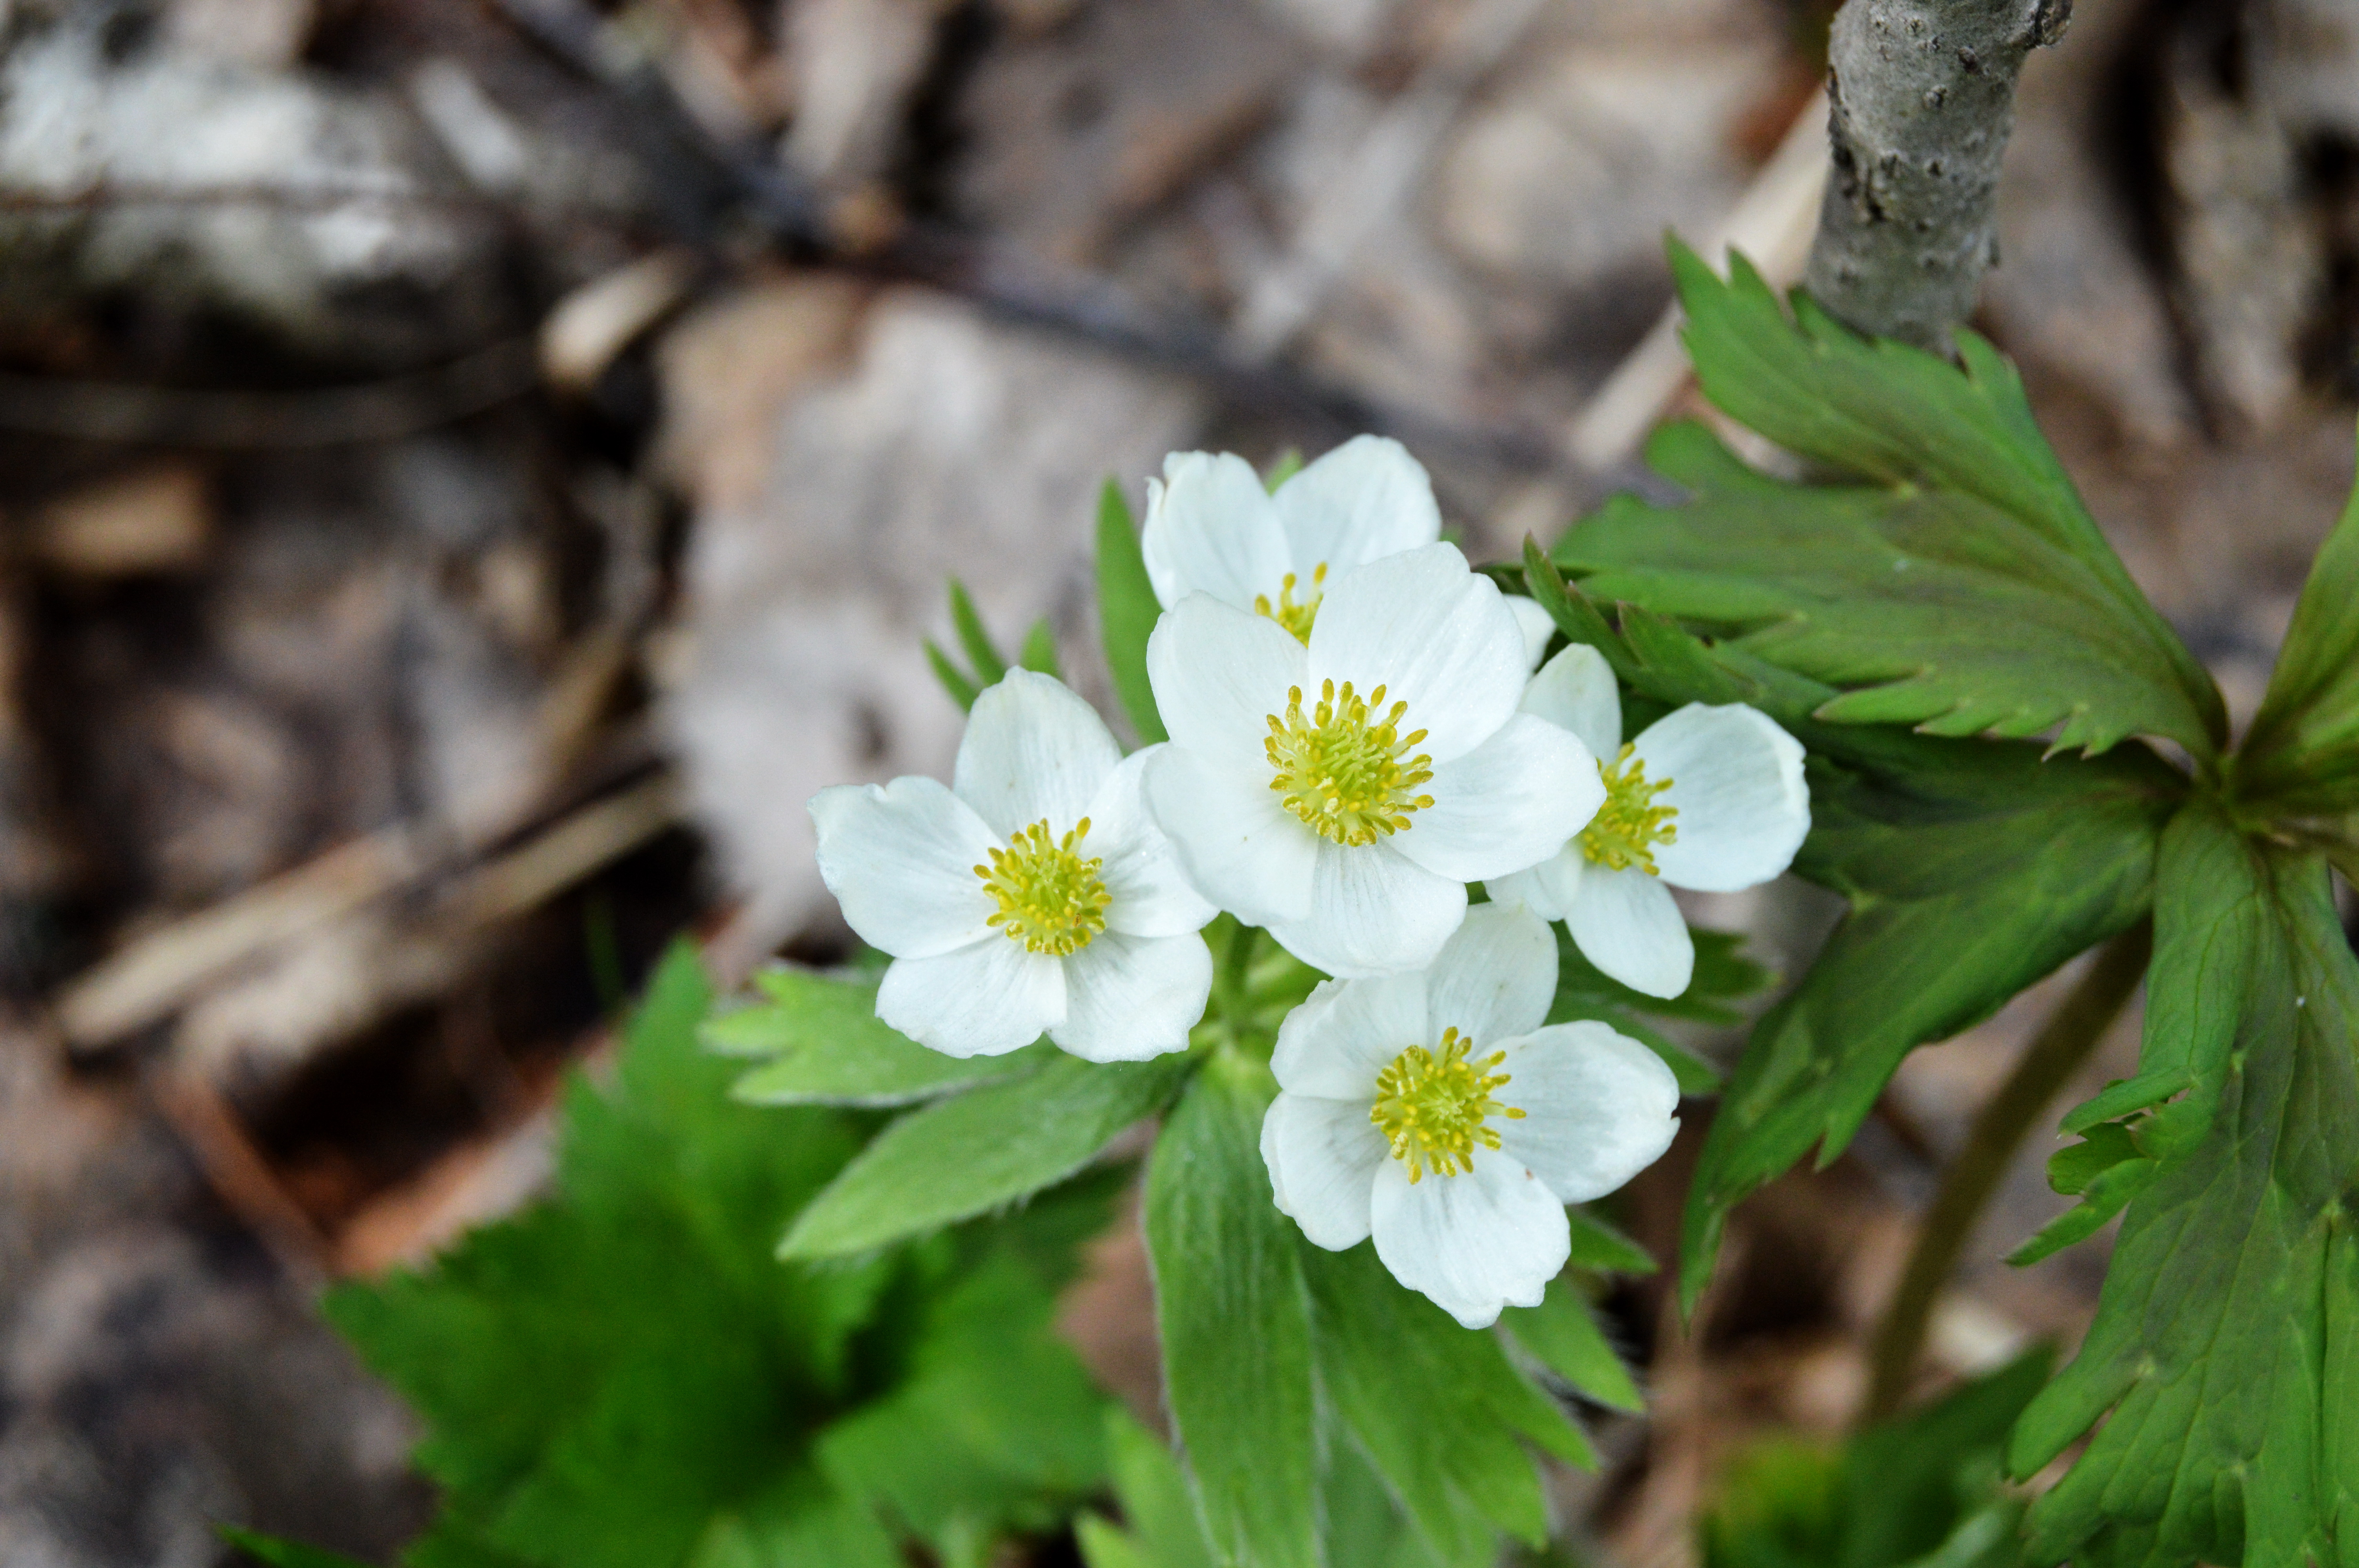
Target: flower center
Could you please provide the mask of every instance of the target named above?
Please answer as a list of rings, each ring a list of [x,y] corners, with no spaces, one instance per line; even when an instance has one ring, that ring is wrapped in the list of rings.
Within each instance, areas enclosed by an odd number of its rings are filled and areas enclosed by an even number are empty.
[[[1429,1170],[1446,1177],[1468,1172],[1476,1144],[1496,1151],[1501,1145],[1500,1134],[1486,1123],[1493,1115],[1518,1120],[1527,1113],[1493,1098],[1493,1092],[1512,1081],[1509,1075],[1492,1072],[1505,1058],[1502,1051],[1480,1060],[1468,1060],[1472,1043],[1452,1027],[1444,1031],[1437,1053],[1419,1044],[1406,1048],[1379,1074],[1370,1119],[1386,1138],[1393,1155],[1407,1165],[1412,1185]]]
[[[1321,698],[1306,717],[1300,687],[1291,687],[1285,716],[1269,715],[1266,753],[1275,773],[1270,787],[1282,795],[1284,806],[1323,837],[1340,845],[1363,846],[1409,827],[1409,814],[1434,804],[1431,795],[1410,793],[1431,777],[1429,754],[1407,754],[1428,732],[1420,729],[1402,737],[1397,730],[1408,704],[1398,701],[1379,717],[1386,689],[1381,684],[1363,700],[1346,681],[1339,690],[1332,680],[1323,683]]]
[[[1064,957],[1082,948],[1105,928],[1104,912],[1112,898],[1101,878],[1102,858],[1083,858],[1076,849],[1092,826],[1086,817],[1059,840],[1045,819],[1015,833],[1010,849],[989,850],[989,864],[972,868],[999,906],[986,923],[1034,953]]]
[[[1613,764],[1598,763],[1607,793],[1606,800],[1578,838],[1587,860],[1618,871],[1637,864],[1651,874],[1659,874],[1652,852],[1654,846],[1675,842],[1677,806],[1653,805],[1654,797],[1673,786],[1671,778],[1650,782],[1646,778],[1644,761],[1634,756],[1634,745],[1625,743]]]
[[[1267,595],[1256,595],[1254,607],[1257,613],[1273,620],[1307,646],[1323,594],[1323,580],[1328,568],[1322,561],[1312,571],[1310,595],[1304,601],[1297,602],[1294,597],[1298,582],[1297,575],[1289,571],[1282,579],[1280,594],[1275,607]]]

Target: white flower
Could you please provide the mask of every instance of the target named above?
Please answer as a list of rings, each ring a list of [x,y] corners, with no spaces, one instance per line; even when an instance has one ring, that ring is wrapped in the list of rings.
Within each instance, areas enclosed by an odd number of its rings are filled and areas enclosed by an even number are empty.
[[[1006,1054],[1046,1033],[1067,1052],[1096,1061],[1133,1060],[1183,1049],[1210,994],[1212,958],[1199,930],[1215,912],[1187,882],[1140,798],[1149,752],[1124,758],[1104,724],[1084,701],[1053,678],[1017,668],[978,697],[957,756],[952,788],[923,776],[822,790],[811,802],[821,873],[860,937],[894,957],[878,990],[877,1016],[915,1041],[955,1057]]]
[[[1440,517],[1426,471],[1397,440],[1361,435],[1308,465],[1270,493],[1249,464],[1233,454],[1174,453],[1167,457],[1163,481],[1147,481],[1147,504],[1141,546],[1149,578],[1162,605],[1169,610],[1193,592],[1205,592],[1226,604],[1269,617],[1307,642],[1325,590],[1349,570],[1380,557],[1432,544],[1440,535]]]
[[[1690,704],[1669,715],[1624,746],[1618,690],[1611,669],[1596,649],[1576,643],[1560,652],[1532,679],[1521,708],[1579,736],[1597,757],[1609,798],[1585,828],[1546,862],[1486,884],[1494,898],[1520,900],[1547,918],[1562,919],[1580,951],[1604,974],[1641,992],[1668,999],[1683,993],[1692,977],[1693,943],[1669,888],[1729,892],[1765,882],[1784,871],[1810,831],[1810,807],[1801,746],[1775,722],[1749,706]]]
[[[1670,1070],[1647,1048],[1597,1022],[1542,1027],[1558,978],[1554,939],[1540,917],[1513,903],[1473,908],[1430,969],[1379,979],[1324,982],[1282,1024],[1272,1065],[1282,1089],[1266,1116],[1261,1142],[1277,1204],[1315,1245],[1341,1251],[1373,1235],[1378,1257],[1402,1283],[1429,1296],[1469,1328],[1491,1325],[1505,1305],[1533,1306],[1569,1258],[1570,1232],[1563,1206],[1614,1191],[1665,1152],[1677,1129],[1678,1087]]]
[[[1516,871],[1541,861],[1587,822],[1605,795],[1593,758],[1571,733],[1516,708],[1525,684],[1522,633],[1496,588],[1445,543],[1388,556],[1331,579],[1307,647],[1273,621],[1197,593],[1161,617],[1148,643],[1148,675],[1172,744],[1160,750],[1147,773],[1147,798],[1197,888],[1218,905],[1270,932],[1288,951],[1334,976],[1364,977],[1425,966],[1458,925],[1466,907],[1465,882]]]

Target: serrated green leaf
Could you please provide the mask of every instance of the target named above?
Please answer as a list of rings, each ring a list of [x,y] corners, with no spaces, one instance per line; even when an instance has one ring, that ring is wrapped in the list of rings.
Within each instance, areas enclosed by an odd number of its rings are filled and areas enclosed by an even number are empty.
[[[949,606],[955,633],[973,674],[973,684],[979,688],[986,688],[1003,679],[1008,664],[989,635],[963,584],[954,576],[948,579]]]
[[[781,1258],[809,1260],[858,1253],[1001,1207],[1071,1175],[1123,1130],[1162,1108],[1185,1080],[1194,1063],[1183,1054],[1140,1063],[1099,1065],[1060,1054],[1040,1069],[908,1112],[885,1130],[803,1210],[777,1249]]]
[[[1818,1146],[1821,1167],[1842,1152],[1908,1051],[1971,1027],[2047,972],[2137,920],[2148,904],[2156,838],[2181,786],[2177,775],[2139,746],[2095,759],[2041,758],[2036,746],[1928,739],[1875,730],[1877,756],[1859,749],[1848,766],[1814,751],[1809,764],[1814,824],[1795,871],[1847,896],[1853,905],[1801,983],[1756,1026],[1716,1113],[1690,1195],[1683,1246],[1681,1295],[1690,1305],[1706,1281],[1727,1208]]]
[[[922,1305],[922,1321],[898,1388],[821,1432],[814,1452],[821,1468],[844,1494],[877,1499],[911,1531],[946,1552],[960,1536],[985,1538],[1004,1528],[1043,1533],[1056,1527],[1104,1476],[1103,1400],[1052,1328],[1056,1297],[1043,1282],[1009,1255],[1000,1254]]]
[[[2127,1128],[2113,1122],[2091,1129],[2085,1141],[2052,1153],[2046,1165],[2050,1188],[2062,1195],[2079,1195],[2104,1171],[2140,1155],[2138,1149]]]
[[[272,1568],[369,1568],[358,1560],[303,1543],[230,1525],[217,1524],[214,1530],[223,1540]]]
[[[963,712],[970,712],[982,689],[952,663],[945,653],[930,639],[925,639],[922,645],[930,669],[946,692]]]
[[[2303,816],[2329,816],[2359,813],[2359,488],[2354,492],[2312,564],[2263,703],[2232,767],[2237,794],[2282,814]]]
[[[1061,678],[1053,629],[1047,618],[1036,622],[1027,633],[1017,659],[1019,666],[1033,672]]]
[[[1827,722],[1912,725],[1930,734],[2027,737],[2056,728],[2055,747],[2102,752],[2131,734],[2169,736],[2201,757],[2214,750],[2206,717],[2190,698],[2144,600],[2132,613],[2111,577],[2029,524],[1966,492],[1917,486],[1840,488],[1784,482],[1749,470],[1700,425],[1673,424],[1648,443],[1648,463],[1690,492],[1685,504],[1661,507],[1632,495],[1617,496],[1559,541],[1552,558],[1582,578],[1588,591],[1719,629],[1760,658],[1841,688],[1816,714]]]
[[[1705,395],[1741,422],[1813,463],[1858,477],[1890,492],[1956,496],[2012,523],[2087,569],[2103,609],[2098,617],[2147,690],[2115,690],[2102,707],[2092,691],[2069,692],[2055,719],[2070,720],[2059,744],[2104,750],[2125,733],[2170,735],[2200,757],[2214,753],[2226,738],[2225,710],[2209,676],[2138,590],[2090,515],[2030,415],[2018,375],[1987,342],[1969,331],[1957,333],[1960,365],[1893,341],[1859,339],[1798,291],[1790,319],[1752,265],[1735,255],[1724,283],[1694,254],[1674,241],[1670,257],[1686,320],[1684,335]],[[1984,698],[2012,707],[2036,695],[2000,686]],[[1979,638],[1982,628],[1969,623],[1949,627],[1951,634]]]
[[[1167,1119],[1150,1160],[1146,1195],[1146,1232],[1154,1270],[1168,1400],[1191,1473],[1207,1535],[1221,1562],[1232,1568],[1318,1568],[1321,1560],[1314,1468],[1314,1406],[1309,1296],[1298,1261],[1295,1227],[1275,1207],[1258,1146],[1262,1116],[1276,1089],[1266,1068],[1223,1052],[1195,1079]]]
[[[879,1108],[909,1104],[1037,1070],[1047,1063],[1054,1048],[1039,1043],[1003,1056],[958,1059],[929,1050],[893,1030],[875,1015],[875,979],[842,979],[780,967],[759,977],[767,1001],[714,1013],[700,1032],[706,1048],[725,1055],[772,1059],[738,1078],[729,1093],[744,1104],[785,1106],[816,1104]]]
[[[1539,1361],[1585,1396],[1609,1407],[1633,1412],[1644,1411],[1645,1402],[1627,1368],[1599,1325],[1593,1306],[1571,1281],[1561,1276],[1550,1282],[1542,1303],[1535,1308],[1506,1308],[1501,1319],[1511,1333]]]
[[[1546,1540],[1547,1518],[1538,1474],[1516,1438],[1521,1435],[1575,1464],[1593,1468],[1595,1457],[1576,1427],[1514,1368],[1495,1334],[1467,1331],[1433,1303],[1397,1284],[1365,1242],[1342,1254],[1302,1244],[1300,1263],[1312,1297],[1314,1354],[1324,1395],[1420,1531],[1438,1562],[1477,1568],[1496,1559],[1495,1531],[1503,1530],[1535,1546]]]
[[[2159,1165],[2126,1209],[2093,1324],[2080,1353],[2017,1423],[2008,1461],[2018,1476],[2038,1470],[2099,1423],[2083,1454],[2031,1512],[2038,1561],[2176,1568],[2197,1562],[2340,1565],[2359,1562],[2359,964],[2338,922],[2320,859],[2245,841],[2219,810],[2198,801],[2180,813],[2165,838],[2158,871],[2157,939],[2140,1075],[2132,1084],[2180,1091],[2137,1135]]]
[[[2136,1157],[2110,1166],[2091,1177],[2077,1205],[2053,1220],[2007,1255],[2006,1260],[2015,1267],[2028,1267],[2095,1234],[2147,1185],[2160,1167],[2156,1160]]]
[[[408,1556],[414,1568],[723,1568],[799,1559],[779,1542],[833,1541],[829,1563],[891,1562],[898,1552],[862,1498],[852,1510],[810,1464],[813,1433],[890,1397],[917,1354],[925,1316],[907,1304],[954,1298],[973,1271],[1030,1277],[1035,1316],[1047,1313],[1086,1227],[1104,1223],[1111,1190],[1082,1192],[1082,1217],[1054,1196],[1006,1223],[961,1229],[927,1245],[821,1271],[779,1266],[768,1255],[777,1229],[853,1156],[872,1121],[836,1111],[765,1111],[730,1103],[724,1091],[738,1065],[703,1050],[697,1038],[711,996],[695,953],[683,946],[664,962],[629,1027],[610,1089],[576,1083],[567,1098],[557,1196],[513,1219],[474,1232],[427,1270],[332,1292],[324,1309],[369,1361],[409,1397],[429,1427],[417,1459],[442,1491],[444,1513]],[[1006,1481],[987,1524],[1038,1516],[1071,1490],[977,1458],[946,1482],[973,1491],[980,1469]],[[942,1429],[908,1440],[940,1456],[965,1453]],[[860,1519],[880,1552],[855,1552]],[[1099,1411],[1081,1422],[1082,1442],[1093,1441]],[[1074,1430],[1066,1417],[1040,1440]]]
[[[1161,609],[1145,567],[1138,533],[1122,491],[1109,479],[1101,492],[1096,529],[1097,573],[1103,640],[1116,694],[1142,746],[1168,740],[1147,672],[1146,649]]]

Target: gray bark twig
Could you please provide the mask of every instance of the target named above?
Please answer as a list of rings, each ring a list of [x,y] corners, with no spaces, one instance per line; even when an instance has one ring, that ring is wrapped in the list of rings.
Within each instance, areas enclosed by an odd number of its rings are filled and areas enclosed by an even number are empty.
[[[1951,330],[1972,313],[1981,276],[1997,259],[1995,192],[2021,65],[2028,50],[2061,39],[2071,0],[1850,0],[1834,19],[1830,42],[1830,133],[1833,165],[1806,281],[1810,294],[1833,315],[1856,330],[1946,352]]]

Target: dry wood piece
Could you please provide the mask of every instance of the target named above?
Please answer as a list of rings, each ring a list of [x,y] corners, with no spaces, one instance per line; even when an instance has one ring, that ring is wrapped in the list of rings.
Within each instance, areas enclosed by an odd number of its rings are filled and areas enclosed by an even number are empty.
[[[2021,64],[2028,49],[2060,40],[2071,12],[2070,0],[1851,0],[1837,16],[1831,34],[1829,81],[1833,170],[1808,274],[1808,288],[1833,315],[1864,332],[1945,350],[1951,330],[1972,313],[1983,272],[1997,259],[1996,190]]]

